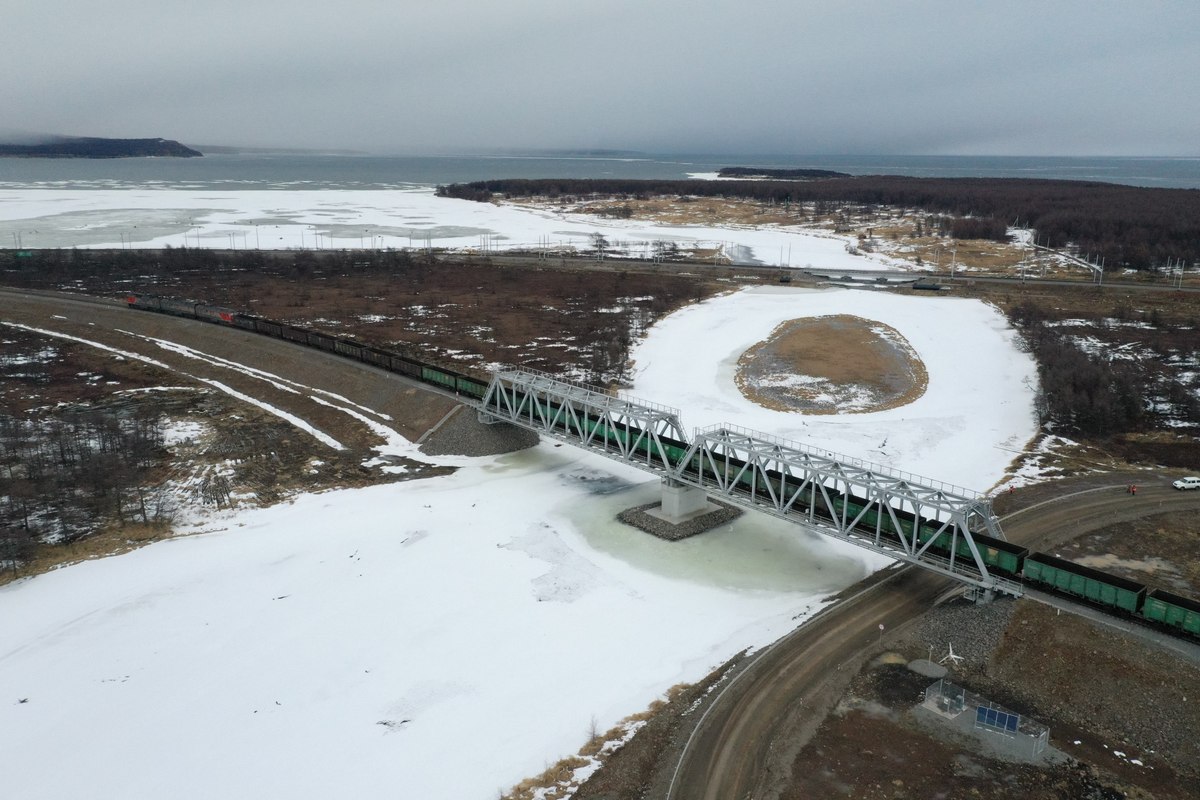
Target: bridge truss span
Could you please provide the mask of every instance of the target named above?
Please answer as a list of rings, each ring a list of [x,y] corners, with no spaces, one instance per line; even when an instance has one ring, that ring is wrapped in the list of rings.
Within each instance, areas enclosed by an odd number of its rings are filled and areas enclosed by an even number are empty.
[[[486,422],[507,422],[593,450],[597,450],[610,457],[662,473],[669,473],[687,444],[678,410],[661,404],[608,394],[599,389],[566,382],[534,369],[496,371],[479,408],[480,420]]]
[[[697,430],[689,449],[671,478],[725,497],[735,503],[768,512],[878,552],[946,574],[982,588],[1019,593],[1019,588],[989,574],[987,563],[972,533],[984,533],[995,539],[1003,539],[988,499],[970,490],[729,425],[719,425]]]
[[[681,521],[704,509],[706,496],[721,496],[733,505],[778,516],[798,525],[955,578],[990,595],[993,591],[1021,595],[1019,583],[989,573],[988,564],[997,562],[1012,545],[1004,541],[988,497],[960,487],[729,425],[699,429],[692,438],[685,435],[676,409],[571,383],[533,369],[497,370],[477,408],[481,422],[513,424],[657,474],[663,479],[663,518]]]

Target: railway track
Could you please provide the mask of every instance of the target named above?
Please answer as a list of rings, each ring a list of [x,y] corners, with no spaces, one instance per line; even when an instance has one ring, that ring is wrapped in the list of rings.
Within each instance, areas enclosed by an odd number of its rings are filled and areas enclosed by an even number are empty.
[[[784,272],[789,273],[795,282],[814,284],[849,275],[864,284],[874,286],[874,279],[880,277],[889,278],[898,283],[924,278],[951,286],[972,282],[999,285],[1049,286],[1104,290],[1200,293],[1200,286],[1186,285],[1181,287],[1164,284],[1111,280],[1098,285],[1092,277],[1077,280],[1010,277],[969,273],[925,273],[891,270],[844,270],[824,271],[768,265],[744,264],[714,264],[710,262],[680,261],[658,262],[612,257],[601,260],[580,256],[555,256],[541,257],[537,254],[511,254],[489,253],[484,256],[472,256],[491,263],[544,269],[599,270],[615,271],[626,270],[657,273],[687,271],[703,276],[724,277],[732,272],[745,273],[758,272],[771,281]]]

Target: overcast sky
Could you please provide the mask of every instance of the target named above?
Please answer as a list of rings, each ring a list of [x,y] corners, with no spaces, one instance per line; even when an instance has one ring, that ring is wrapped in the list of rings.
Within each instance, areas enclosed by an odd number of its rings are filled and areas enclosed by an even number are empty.
[[[0,128],[59,134],[173,138],[187,143],[358,149],[381,153],[412,154],[500,148],[606,148],[689,153],[1115,155],[1200,156],[1200,1],[976,2],[972,0],[893,2],[610,0],[336,0],[209,0],[184,4],[165,0],[16,0],[4,9],[5,44],[0,50]]]

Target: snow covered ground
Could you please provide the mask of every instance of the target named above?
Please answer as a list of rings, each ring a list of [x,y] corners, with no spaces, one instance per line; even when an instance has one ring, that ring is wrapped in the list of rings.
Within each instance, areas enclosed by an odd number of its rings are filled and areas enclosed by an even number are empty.
[[[730,423],[980,491],[988,489],[1003,476],[1006,466],[1033,437],[1037,427],[1030,400],[1036,388],[1037,374],[1032,358],[1017,351],[1015,334],[999,311],[978,301],[942,297],[918,298],[860,289],[813,290],[765,286],[719,297],[681,310],[656,324],[635,352],[632,394],[682,408],[686,427]],[[928,372],[928,390],[912,404],[877,413],[819,416],[774,411],[755,404],[731,388],[739,355],[756,343],[766,339],[777,325],[792,318],[847,314],[885,323],[899,331],[918,353]]]
[[[0,588],[0,773],[11,797],[313,798],[378,796],[457,800],[489,797],[580,747],[594,723],[601,731],[650,703],[675,683],[696,680],[741,649],[770,643],[820,607],[823,598],[881,565],[881,560],[848,545],[799,532],[786,523],[756,515],[685,542],[666,543],[613,522],[616,511],[652,499],[657,483],[638,471],[551,442],[528,451],[495,458],[441,460],[462,467],[451,477],[305,496],[278,507],[204,517],[182,537],[116,557],[88,562]],[[687,425],[727,421],[980,488],[999,479],[1012,455],[1033,433],[1033,364],[1016,349],[999,313],[977,302],[846,290],[814,291],[746,290],[685,309],[656,325],[637,349],[636,396],[681,407]],[[785,318],[853,312],[899,329],[926,362],[930,386],[924,397],[903,409],[844,418],[810,418],[759,409],[743,399],[731,380],[735,357]]]
[[[0,238],[6,246],[132,248],[194,247],[235,249],[438,247],[494,251],[515,248],[585,251],[590,247],[592,234],[602,234],[610,244],[610,251],[649,258],[653,242],[674,242],[683,247],[717,247],[737,263],[818,267],[830,270],[908,268],[907,262],[875,254],[851,255],[845,250],[850,237],[788,227],[681,226],[612,219],[436,197],[431,188],[383,190],[260,190],[140,189],[110,190],[0,189]]]

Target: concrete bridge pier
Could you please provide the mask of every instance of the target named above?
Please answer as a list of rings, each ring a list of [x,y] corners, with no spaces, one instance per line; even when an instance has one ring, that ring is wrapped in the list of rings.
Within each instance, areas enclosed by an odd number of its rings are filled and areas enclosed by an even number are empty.
[[[662,498],[660,512],[657,516],[672,524],[679,524],[700,514],[714,511],[717,507],[709,503],[707,495],[703,489],[676,482],[665,477],[662,481]]]
[[[675,541],[705,532],[736,519],[742,514],[741,510],[729,504],[710,501],[703,489],[680,483],[665,477],[662,481],[662,496],[661,501],[628,509],[617,515],[619,521],[666,540]]]

